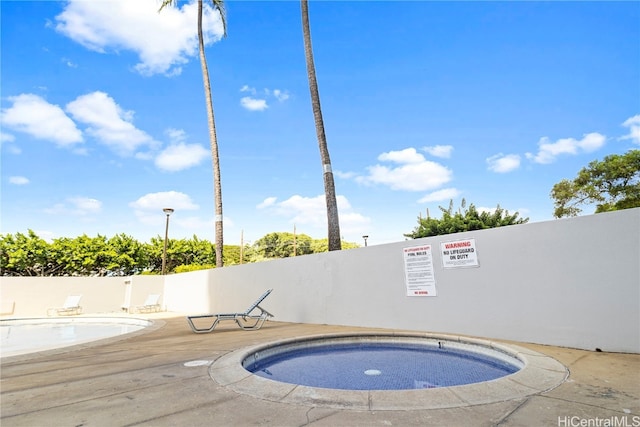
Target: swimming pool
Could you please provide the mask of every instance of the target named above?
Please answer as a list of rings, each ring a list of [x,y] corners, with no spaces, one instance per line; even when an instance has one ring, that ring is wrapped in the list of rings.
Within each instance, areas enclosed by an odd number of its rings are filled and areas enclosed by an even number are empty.
[[[67,347],[132,333],[148,327],[154,322],[143,319],[116,317],[83,317],[81,318],[37,318],[0,320],[0,358],[8,357]]]

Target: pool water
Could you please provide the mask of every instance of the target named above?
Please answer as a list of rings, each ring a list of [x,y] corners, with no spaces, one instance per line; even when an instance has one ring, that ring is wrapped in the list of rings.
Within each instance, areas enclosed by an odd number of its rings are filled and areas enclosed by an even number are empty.
[[[141,330],[151,323],[140,319],[108,319],[104,318],[92,319],[86,319],[38,319],[10,320],[0,322],[0,357],[6,357],[70,346],[129,333]]]
[[[434,388],[476,383],[496,379],[518,371],[520,367],[507,361],[484,354],[457,348],[437,347],[413,344],[395,343],[359,342],[361,343],[335,343],[307,348],[296,348],[279,352],[263,358],[257,357],[245,359],[244,368],[257,375],[277,381],[316,387],[351,390],[392,390]]]

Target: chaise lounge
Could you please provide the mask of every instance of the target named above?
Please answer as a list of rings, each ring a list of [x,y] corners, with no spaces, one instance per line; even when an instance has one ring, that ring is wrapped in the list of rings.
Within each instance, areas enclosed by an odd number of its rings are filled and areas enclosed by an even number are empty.
[[[51,308],[47,309],[47,316],[60,315],[74,315],[81,314],[83,308],[79,305],[82,295],[69,295],[66,299],[64,305],[58,308]]]
[[[150,294],[142,305],[136,307],[136,311],[139,313],[145,313],[156,312],[160,311],[161,307],[159,302],[160,298],[160,294]]]
[[[205,333],[212,332],[221,321],[226,320],[233,320],[241,328],[245,330],[255,330],[260,329],[268,317],[273,317],[273,315],[261,307],[260,305],[273,290],[269,289],[256,300],[248,309],[243,312],[237,313],[222,313],[187,316],[187,320],[193,332],[198,333]],[[209,326],[205,327],[199,327],[194,323],[194,319],[213,319],[213,323]]]

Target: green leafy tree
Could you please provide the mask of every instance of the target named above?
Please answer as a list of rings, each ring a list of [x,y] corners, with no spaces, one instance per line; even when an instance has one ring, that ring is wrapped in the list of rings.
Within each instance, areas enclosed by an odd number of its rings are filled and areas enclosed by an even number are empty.
[[[162,261],[164,246],[164,238],[158,236],[150,239],[150,242],[144,244],[144,249],[147,254],[147,258],[148,262],[147,267],[147,273],[156,274],[161,274],[162,268]],[[166,271],[171,272],[170,263],[170,249],[172,245],[173,239],[167,239],[167,264]]]
[[[342,244],[342,249],[352,249],[362,247],[358,244],[353,242],[349,242],[343,241]]]
[[[236,265],[240,264],[240,245],[225,245],[224,252],[225,259],[224,264],[227,265]]]
[[[257,254],[264,258],[282,258],[308,254],[312,253],[312,239],[308,236],[304,234],[299,234],[295,235],[288,232],[274,232],[266,235],[254,243],[254,248]]]
[[[215,264],[211,243],[207,242],[189,240],[183,239],[168,239],[166,250],[166,263],[165,272],[170,273],[175,272],[177,267],[194,264],[200,265]],[[149,255],[149,267],[151,272],[161,274],[162,270],[162,261],[164,250],[164,239],[159,236],[152,238],[150,242],[146,247],[146,250]]]
[[[148,257],[144,249],[144,245],[140,243],[132,237],[124,234],[120,234],[113,237],[108,240],[108,246],[113,250],[114,254],[110,264],[108,268],[111,274],[117,276],[127,276],[139,273],[148,267]]]
[[[59,267],[59,275],[82,276],[125,276],[138,273],[147,267],[147,259],[144,246],[131,237],[124,234],[120,234],[108,239],[104,236],[91,237],[84,235],[74,238],[55,238],[50,246],[52,264]]]
[[[334,181],[323,121],[320,100],[313,55],[308,10],[308,0],[301,0],[301,7],[303,34],[305,55],[309,85],[312,107],[323,169],[323,176],[325,191],[325,198],[327,210],[328,228],[328,249],[331,251],[341,249],[341,241],[337,203]]]
[[[194,234],[191,239],[181,241],[181,248],[175,252],[181,252],[181,265],[187,265],[192,264],[207,265],[216,264],[216,254],[215,245],[208,241],[200,239]]]
[[[329,251],[328,244],[328,239],[325,238],[321,239],[312,239],[310,243],[309,253],[321,253]],[[351,249],[361,247],[357,243],[342,241],[341,246],[342,249]]]
[[[313,239],[311,242],[311,253],[317,254],[323,252],[329,252],[329,241],[326,239]],[[342,244],[342,249],[353,249],[361,247],[359,244],[351,242],[347,242],[343,240],[341,246]]]
[[[164,239],[159,236],[151,239],[149,243],[141,243],[128,235],[120,234],[108,239],[104,236],[99,235],[95,237],[84,235],[74,238],[56,238],[49,244],[30,229],[26,235],[21,233],[0,235],[0,275],[5,276],[126,276],[138,274],[161,274]],[[294,235],[290,233],[270,233],[251,246],[247,245],[243,248],[243,263],[257,262],[265,260],[328,251],[327,239],[315,240],[304,234]],[[167,241],[166,272],[173,273],[216,268],[216,256],[215,245],[194,235],[191,239],[171,239]],[[224,251],[226,265],[240,264],[240,246],[228,245]],[[359,247],[355,244],[344,242],[343,247]]]
[[[418,217],[418,226],[410,233],[403,235],[412,239],[470,231],[527,223],[529,218],[518,218],[519,213],[511,214],[498,205],[493,212],[479,211],[472,203],[467,210],[465,199],[462,198],[461,207],[458,211],[454,212],[453,205],[453,200],[451,200],[448,209],[439,207],[442,213],[442,218],[438,219],[427,216],[427,218]]]
[[[50,257],[51,253],[49,245],[45,240],[41,238],[32,230],[28,230],[27,234],[18,233],[14,236],[10,234],[2,235],[0,239],[0,266],[1,274],[5,276],[46,276],[51,274],[57,268],[51,261]]]
[[[596,205],[595,213],[626,209],[640,206],[640,150],[631,150],[622,155],[616,154],[607,156],[601,161],[593,161],[586,167],[580,170],[576,178],[572,180],[564,179],[554,185],[550,194],[554,202],[554,214],[556,218],[577,216],[582,210],[579,206],[590,205]]]
[[[188,265],[181,265],[176,267],[174,271],[176,273],[182,273],[201,270],[211,269],[215,268],[215,264],[208,264],[204,265],[200,264],[190,264]]]
[[[52,245],[53,249],[56,254],[56,258],[61,265],[64,274],[69,275],[92,276],[108,276],[113,265],[113,261],[117,256],[116,252],[109,245],[106,237],[99,235],[95,237],[90,237],[84,234],[73,239],[65,238],[55,239]]]
[[[166,268],[166,273],[174,273],[204,269],[216,268],[216,258],[217,252],[214,245],[209,241],[200,239],[195,235],[190,239],[170,239],[167,241]],[[145,247],[149,257],[148,263],[150,272],[160,274],[162,266],[162,256],[164,248],[164,240],[159,236],[151,239],[150,243]],[[226,264],[230,265],[239,264],[240,259],[239,252],[240,254],[239,246],[227,245],[225,248]]]
[[[63,237],[61,238],[54,239],[50,246],[50,250],[53,258],[59,267],[59,272],[54,275],[67,276],[76,276],[83,275],[83,270],[82,263],[77,260],[78,256],[76,254],[77,252],[75,248],[77,241],[77,239]]]
[[[203,0],[198,0],[197,19],[197,29],[199,53],[202,73],[207,112],[207,114],[214,183],[214,197],[215,211],[216,267],[223,267],[224,263],[223,250],[223,225],[222,194],[218,146],[210,80],[207,61],[204,48],[204,40],[202,28]],[[214,11],[218,11],[223,27],[223,37],[226,37],[226,14],[223,0],[210,0]],[[159,11],[168,6],[176,6],[179,0],[163,0]]]
[[[312,253],[317,253],[328,252],[328,239],[316,239],[312,241],[311,247]]]

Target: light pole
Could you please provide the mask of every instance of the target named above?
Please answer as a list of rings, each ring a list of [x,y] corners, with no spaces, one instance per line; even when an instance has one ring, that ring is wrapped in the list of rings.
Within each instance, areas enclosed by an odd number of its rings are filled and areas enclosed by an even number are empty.
[[[167,249],[168,235],[169,221],[169,217],[174,211],[174,209],[170,208],[164,208],[163,211],[166,215],[166,220],[165,235],[163,252],[162,261],[162,275],[165,275],[166,265],[166,255]]]
[[[367,247],[367,240],[369,236],[367,235],[363,235],[362,237],[364,240],[364,246]]]

